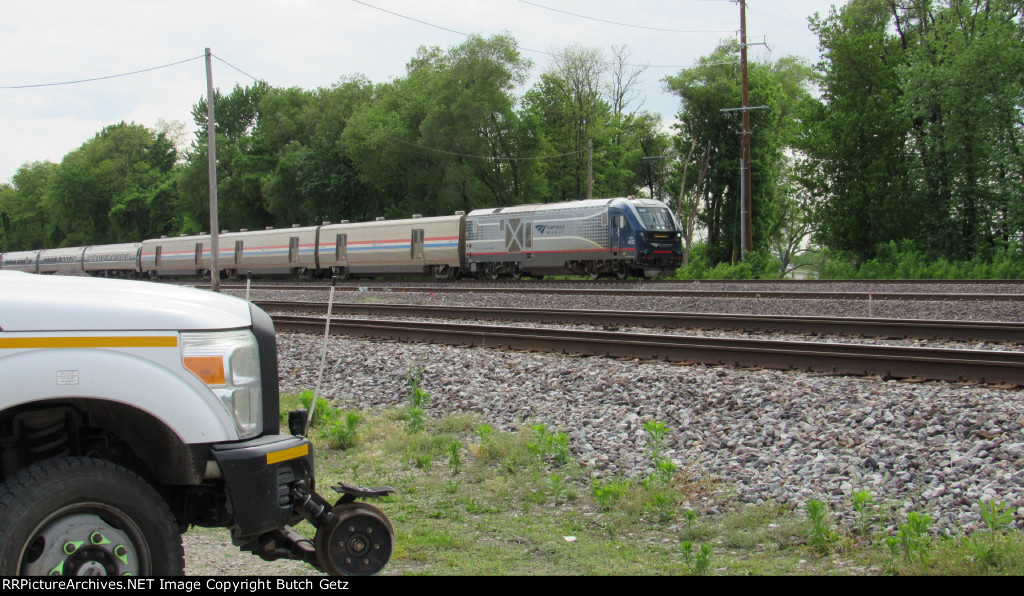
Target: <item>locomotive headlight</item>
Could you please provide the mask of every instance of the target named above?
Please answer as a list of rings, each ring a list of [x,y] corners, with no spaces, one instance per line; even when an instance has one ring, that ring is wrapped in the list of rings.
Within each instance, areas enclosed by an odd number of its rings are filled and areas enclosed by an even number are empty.
[[[251,438],[262,432],[262,391],[258,349],[255,337],[248,331],[181,333],[182,359],[184,366],[202,380],[219,399],[234,422],[240,438]]]

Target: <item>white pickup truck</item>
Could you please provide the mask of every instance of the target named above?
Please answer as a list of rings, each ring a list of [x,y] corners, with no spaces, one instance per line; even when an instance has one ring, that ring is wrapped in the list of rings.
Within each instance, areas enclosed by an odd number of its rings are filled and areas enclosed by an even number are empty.
[[[390,558],[395,533],[381,510],[354,499],[382,496],[391,490],[336,486],[341,495],[332,506],[315,492],[313,448],[305,437],[303,411],[291,412],[288,433],[280,432],[276,344],[273,324],[265,312],[245,301],[208,292],[152,283],[38,275],[0,270],[0,575],[176,575],[185,571],[181,534],[191,525],[229,528],[235,545],[269,560],[292,557],[335,575],[365,575],[379,572]],[[304,518],[318,529],[312,544],[289,527]]]

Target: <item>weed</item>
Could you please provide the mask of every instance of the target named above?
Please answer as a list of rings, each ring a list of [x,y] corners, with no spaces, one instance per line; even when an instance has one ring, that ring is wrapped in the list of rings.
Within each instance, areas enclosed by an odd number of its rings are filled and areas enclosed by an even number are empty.
[[[463,447],[462,443],[458,441],[454,441],[448,445],[449,465],[453,475],[457,475],[461,473],[463,468],[463,464],[461,454]]]
[[[690,541],[684,541],[680,544],[685,564],[692,575],[701,576],[707,574],[710,567],[710,555],[712,550],[709,544],[702,544],[696,552],[694,550],[694,544]]]
[[[425,426],[425,412],[424,407],[430,395],[430,394],[419,386],[422,381],[422,373],[425,367],[419,366],[411,369],[407,376],[409,388],[407,396],[407,422],[410,432],[418,432],[424,430]]]
[[[591,491],[601,509],[605,511],[610,511],[626,494],[631,485],[630,481],[617,479],[610,479],[606,480],[599,480],[593,483],[591,487]]]
[[[432,456],[428,454],[423,455],[415,455],[413,459],[415,467],[422,470],[427,470],[431,469],[432,465]]]
[[[668,457],[664,456],[662,450],[665,437],[669,430],[666,424],[660,421],[649,421],[644,423],[643,428],[648,433],[651,459],[655,470],[665,482],[670,482],[672,478],[677,470],[677,466]]]
[[[909,512],[906,523],[900,525],[897,534],[897,538],[903,553],[904,558],[912,562],[924,563],[931,544],[931,539],[928,532],[933,519],[929,516],[915,512]]]
[[[870,491],[862,491],[853,492],[852,497],[853,505],[855,512],[855,520],[856,532],[863,537],[869,534],[874,523],[874,517],[872,512],[875,508],[876,503]]]
[[[475,429],[475,433],[479,438],[482,444],[489,444],[493,439],[496,430],[490,425],[485,423],[480,425]]]
[[[324,434],[326,435],[328,443],[332,448],[344,450],[351,448],[356,444],[358,432],[358,427],[362,417],[357,411],[347,411],[342,418],[331,422]]]
[[[811,529],[808,539],[808,543],[820,553],[827,555],[832,553],[838,540],[838,534],[827,525],[827,506],[820,500],[812,499],[806,503],[804,509],[811,523]]]
[[[532,426],[534,437],[532,441],[526,442],[526,446],[538,463],[543,463],[550,457],[555,465],[564,466],[572,460],[568,445],[569,438],[566,432],[551,433],[545,425],[541,424]]]
[[[1014,520],[1014,513],[1010,506],[999,501],[989,500],[988,502],[979,500],[980,515],[987,528],[992,532],[1005,531],[1009,529]]]

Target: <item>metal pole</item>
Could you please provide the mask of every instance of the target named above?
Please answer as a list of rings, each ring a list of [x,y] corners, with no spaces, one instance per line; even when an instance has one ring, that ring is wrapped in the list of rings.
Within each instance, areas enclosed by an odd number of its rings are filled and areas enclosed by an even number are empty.
[[[588,139],[588,192],[587,199],[593,199],[593,164],[592,143],[592,139]]]
[[[207,126],[208,142],[208,170],[210,214],[211,246],[211,261],[210,265],[211,289],[215,292],[220,292],[218,261],[219,253],[218,232],[219,228],[218,215],[216,161],[215,125],[214,108],[214,93],[212,73],[212,56],[210,48],[205,48],[205,56],[207,80],[208,122]]]

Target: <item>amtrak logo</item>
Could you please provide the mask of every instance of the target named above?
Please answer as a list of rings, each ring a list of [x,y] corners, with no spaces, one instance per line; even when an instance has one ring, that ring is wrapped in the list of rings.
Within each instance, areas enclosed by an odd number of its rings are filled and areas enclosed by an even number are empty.
[[[536,224],[535,228],[539,234],[544,235],[549,231],[553,234],[564,234],[565,230],[565,225],[563,224],[556,225],[544,224]]]

